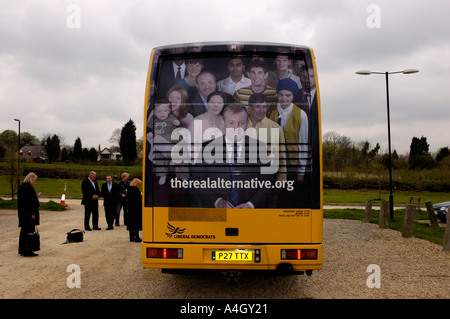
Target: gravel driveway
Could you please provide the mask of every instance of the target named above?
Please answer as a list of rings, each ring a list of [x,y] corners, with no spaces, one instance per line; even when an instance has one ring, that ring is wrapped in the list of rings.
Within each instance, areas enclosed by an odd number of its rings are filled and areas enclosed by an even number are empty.
[[[0,211],[0,298],[107,298],[194,299],[199,298],[220,299],[311,298],[334,299],[339,298],[433,298],[450,299],[450,279],[449,275],[450,253],[444,252],[441,246],[416,238],[404,239],[398,231],[379,229],[377,225],[348,220],[324,220],[324,265],[322,270],[313,272],[312,276],[280,276],[257,274],[245,274],[236,286],[226,286],[220,275],[178,275],[162,274],[160,270],[142,269],[140,255],[140,244],[128,242],[128,233],[123,225],[107,232],[103,209],[100,205],[100,231],[87,232],[83,243],[64,244],[66,233],[74,228],[82,228],[84,212],[79,201],[69,201],[70,210],[63,212],[41,212],[41,250],[38,257],[26,258],[18,255],[17,250],[19,230],[16,211]],[[79,265],[81,288],[67,288],[67,278],[75,273],[68,272],[68,265]],[[369,288],[371,283],[381,283],[380,288]]]

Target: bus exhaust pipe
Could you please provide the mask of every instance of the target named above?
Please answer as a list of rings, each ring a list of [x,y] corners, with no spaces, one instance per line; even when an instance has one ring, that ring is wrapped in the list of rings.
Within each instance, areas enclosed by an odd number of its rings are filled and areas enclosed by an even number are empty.
[[[283,263],[278,265],[276,270],[279,274],[284,275],[288,275],[292,273],[293,272],[293,268],[291,264],[289,263]]]
[[[222,272],[223,278],[225,279],[227,287],[228,286],[235,286],[239,283],[238,282],[242,275],[242,273],[237,271],[224,271],[226,272]]]
[[[312,274],[312,270],[300,271],[294,271],[292,265],[289,263],[282,263],[277,266],[276,272],[280,274],[281,275],[303,275],[306,273],[307,276],[311,276]]]

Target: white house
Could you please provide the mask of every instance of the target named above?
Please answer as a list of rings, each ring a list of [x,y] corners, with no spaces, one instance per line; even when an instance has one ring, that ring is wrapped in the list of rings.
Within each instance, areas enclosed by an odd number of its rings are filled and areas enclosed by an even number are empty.
[[[114,151],[108,148],[104,148],[103,150],[98,153],[97,161],[106,160],[113,160],[122,159],[122,155],[120,152],[116,151]]]

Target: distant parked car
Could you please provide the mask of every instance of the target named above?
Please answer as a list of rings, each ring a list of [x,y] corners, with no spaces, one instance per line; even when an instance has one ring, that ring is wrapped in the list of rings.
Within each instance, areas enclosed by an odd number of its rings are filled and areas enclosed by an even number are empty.
[[[446,202],[438,203],[433,205],[435,213],[437,217],[441,222],[446,223],[447,219],[447,214],[450,209],[450,201],[448,201]]]

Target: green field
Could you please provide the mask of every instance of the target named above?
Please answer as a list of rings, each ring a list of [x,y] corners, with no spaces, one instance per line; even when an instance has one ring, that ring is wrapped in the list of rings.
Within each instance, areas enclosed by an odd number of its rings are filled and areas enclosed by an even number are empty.
[[[337,203],[364,204],[368,198],[373,201],[373,205],[379,204],[382,200],[389,201],[389,191],[386,190],[381,192],[373,190],[323,190],[324,203]],[[404,205],[409,204],[409,200],[410,196],[421,197],[420,205],[424,207],[426,201],[430,200],[433,204],[450,200],[450,193],[442,192],[420,192],[394,191],[393,196],[395,205]],[[412,203],[416,205],[416,202]]]
[[[81,186],[81,180],[73,179],[69,179],[65,180],[61,179],[45,178],[38,178],[34,187],[37,193],[41,193],[41,197],[61,197],[66,184],[66,197],[69,198],[73,197],[75,198],[79,197],[80,198],[82,197]],[[11,196],[10,186],[5,178],[0,178],[0,196]],[[102,181],[98,184],[101,185]]]

